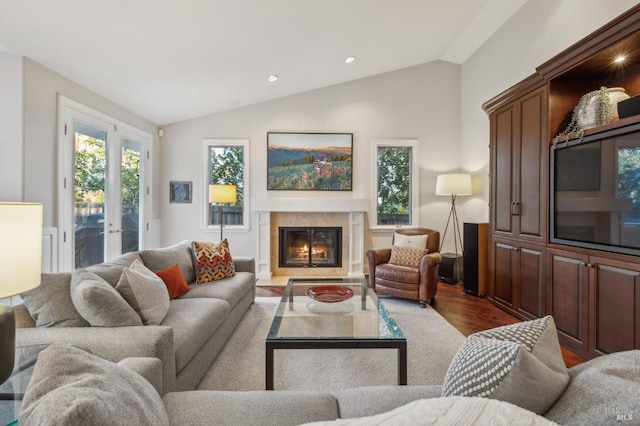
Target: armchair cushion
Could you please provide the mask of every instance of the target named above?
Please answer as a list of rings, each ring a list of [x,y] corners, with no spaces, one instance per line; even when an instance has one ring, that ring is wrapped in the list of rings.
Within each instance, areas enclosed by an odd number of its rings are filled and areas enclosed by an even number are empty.
[[[391,255],[388,263],[392,264],[410,266],[419,267],[421,260],[424,255],[428,254],[428,250],[422,248],[418,248],[398,246],[394,245],[391,250]]]
[[[401,247],[410,247],[414,248],[423,249],[427,247],[427,245],[429,234],[411,235],[395,232],[393,238],[393,245]]]

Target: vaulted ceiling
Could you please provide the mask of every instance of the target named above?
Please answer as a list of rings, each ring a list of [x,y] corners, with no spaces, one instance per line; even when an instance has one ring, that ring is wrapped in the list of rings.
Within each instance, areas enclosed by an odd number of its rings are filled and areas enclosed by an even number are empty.
[[[436,60],[462,63],[528,0],[136,0],[0,0],[0,54],[16,54],[25,56],[159,125],[170,123],[332,85]],[[343,61],[349,55],[357,58],[349,65]],[[274,83],[266,80],[271,74],[280,77]]]

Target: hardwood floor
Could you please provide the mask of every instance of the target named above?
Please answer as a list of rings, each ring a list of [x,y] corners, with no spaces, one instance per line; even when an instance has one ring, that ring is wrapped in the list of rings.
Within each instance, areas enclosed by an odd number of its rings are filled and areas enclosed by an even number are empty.
[[[438,292],[434,300],[433,308],[465,336],[476,332],[503,325],[512,324],[520,321],[520,320],[495,306],[485,298],[466,294],[460,285],[452,285],[440,282],[438,286]],[[266,297],[277,297],[283,294],[284,286],[269,286],[259,285],[257,289],[257,296]],[[582,358],[562,347],[563,356],[566,366],[570,367],[584,362]]]

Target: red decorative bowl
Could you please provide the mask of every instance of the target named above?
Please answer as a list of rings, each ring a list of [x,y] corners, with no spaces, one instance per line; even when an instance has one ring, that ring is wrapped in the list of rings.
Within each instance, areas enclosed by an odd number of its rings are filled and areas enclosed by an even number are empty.
[[[318,301],[331,303],[340,302],[346,300],[350,298],[354,295],[354,291],[351,288],[343,286],[330,286],[325,285],[321,286],[317,286],[311,287],[305,293],[311,298]]]

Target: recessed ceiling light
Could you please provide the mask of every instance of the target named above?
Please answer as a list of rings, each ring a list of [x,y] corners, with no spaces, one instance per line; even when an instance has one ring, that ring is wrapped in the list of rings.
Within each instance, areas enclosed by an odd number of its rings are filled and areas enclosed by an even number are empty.
[[[274,75],[270,75],[267,80],[270,82],[274,82],[278,80],[279,79],[278,75],[272,74]]]
[[[618,55],[614,60],[615,63],[621,63],[625,61],[626,59],[627,58],[623,55]]]
[[[345,63],[351,63],[355,61],[356,57],[354,56],[348,56],[350,57],[346,57],[344,60]]]

